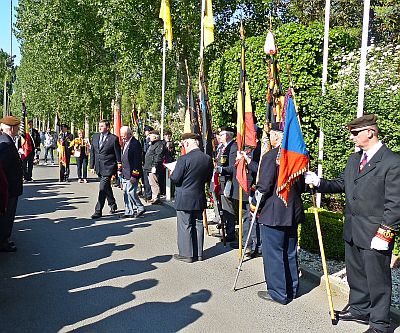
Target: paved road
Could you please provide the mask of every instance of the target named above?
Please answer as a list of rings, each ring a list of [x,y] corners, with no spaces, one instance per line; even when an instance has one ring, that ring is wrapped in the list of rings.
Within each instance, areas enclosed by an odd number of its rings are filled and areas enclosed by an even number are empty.
[[[329,332],[352,333],[363,332],[367,327],[351,323],[340,323],[336,326],[331,326],[324,290],[302,279],[301,297],[285,307],[263,301],[257,297],[257,291],[265,288],[261,257],[243,264],[244,270],[239,278],[238,291],[231,291],[238,259],[236,251],[224,247],[215,238],[207,237],[205,241],[205,261],[189,264],[175,261],[171,255],[176,252],[176,224],[175,211],[167,205],[148,207],[144,218],[129,220],[107,215],[96,221],[90,219],[97,196],[97,182],[93,178],[89,184],[70,183],[57,184],[57,167],[38,166],[34,171],[35,182],[25,185],[24,195],[20,201],[14,235],[19,251],[13,254],[0,253],[0,333],[51,332],[205,332]],[[334,294],[335,307],[340,310],[345,304],[345,300]],[[115,189],[120,209],[123,205],[121,190]],[[75,174],[75,166],[72,166],[72,178]]]

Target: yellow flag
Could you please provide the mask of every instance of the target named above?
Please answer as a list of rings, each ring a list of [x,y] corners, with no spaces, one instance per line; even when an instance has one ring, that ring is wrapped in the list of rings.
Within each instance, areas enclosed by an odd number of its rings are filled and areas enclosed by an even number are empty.
[[[206,0],[206,9],[204,19],[204,47],[206,47],[212,43],[214,42],[214,18],[212,8],[212,0]]]
[[[168,42],[169,49],[171,50],[172,48],[172,24],[170,10],[170,1],[168,0],[161,0],[161,5],[159,17],[160,18],[164,21],[165,37]]]

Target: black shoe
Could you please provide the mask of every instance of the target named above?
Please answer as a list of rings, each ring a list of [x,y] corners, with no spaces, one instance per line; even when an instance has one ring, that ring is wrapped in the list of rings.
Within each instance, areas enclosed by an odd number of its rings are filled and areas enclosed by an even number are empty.
[[[136,218],[143,216],[145,212],[145,210],[141,210],[143,211],[138,211],[135,215]]]
[[[258,291],[257,293],[258,297],[259,297],[264,300],[271,302],[277,303],[280,304],[284,304],[273,299],[271,295],[267,292],[269,291]]]
[[[118,217],[123,218],[134,218],[135,216],[133,213],[132,215],[126,214],[122,214]]]
[[[15,245],[11,245],[7,243],[8,244],[3,245],[0,249],[0,252],[15,252],[17,251],[17,247]]]
[[[96,212],[90,217],[93,219],[97,219],[102,217],[102,213],[100,212]]]
[[[368,325],[369,323],[369,318],[366,316],[355,315],[353,314],[348,310],[344,311],[340,311],[338,314],[338,316],[339,320],[346,321],[353,321],[362,324]],[[370,331],[373,332],[375,331]]]
[[[237,242],[237,239],[234,237],[226,237],[226,242]]]
[[[370,327],[369,326],[368,330],[367,330],[364,332],[362,333],[383,333],[385,332],[376,328]]]
[[[110,213],[112,214],[116,213],[117,209],[117,205],[115,204],[114,204],[110,206]]]
[[[8,245],[13,246],[15,246],[15,242],[8,239],[7,240]]]
[[[178,254],[175,254],[173,255],[174,259],[188,263],[192,263],[193,261],[194,260],[190,257],[188,257],[182,256]]]

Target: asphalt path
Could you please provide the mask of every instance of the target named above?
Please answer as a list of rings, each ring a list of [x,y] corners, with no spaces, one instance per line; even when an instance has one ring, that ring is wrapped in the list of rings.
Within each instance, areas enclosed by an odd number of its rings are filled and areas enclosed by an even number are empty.
[[[262,257],[245,262],[238,283],[236,293],[231,290],[238,262],[238,251],[224,246],[215,237],[205,237],[205,261],[189,264],[173,260],[172,255],[177,252],[175,210],[166,204],[146,207],[146,215],[137,219],[120,219],[115,215],[109,215],[106,206],[103,218],[94,221],[90,218],[97,199],[98,183],[92,174],[88,184],[76,183],[76,166],[71,166],[71,183],[57,184],[57,166],[36,166],[33,175],[35,181],[24,185],[24,195],[20,198],[13,237],[18,247],[17,253],[0,253],[0,333],[95,332],[251,332],[329,332],[352,333],[363,332],[368,327],[354,323],[341,322],[336,326],[331,325],[326,295],[323,289],[301,278],[301,293],[297,299],[285,306],[264,301],[257,296],[257,291],[265,290]],[[335,308],[339,310],[345,306],[346,300],[340,295],[333,295]],[[122,191],[114,187],[120,214],[123,207]]]

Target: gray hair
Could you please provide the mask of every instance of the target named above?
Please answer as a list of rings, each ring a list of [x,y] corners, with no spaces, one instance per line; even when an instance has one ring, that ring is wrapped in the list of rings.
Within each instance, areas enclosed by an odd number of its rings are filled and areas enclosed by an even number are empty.
[[[6,132],[6,131],[10,131],[12,126],[7,125],[3,123],[0,123],[0,126],[2,130]]]
[[[120,132],[126,131],[127,134],[131,136],[132,136],[132,129],[131,131],[130,127],[126,126],[122,126],[120,129]]]

